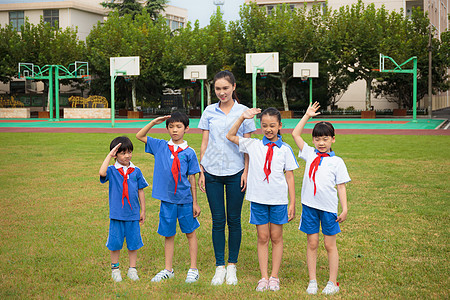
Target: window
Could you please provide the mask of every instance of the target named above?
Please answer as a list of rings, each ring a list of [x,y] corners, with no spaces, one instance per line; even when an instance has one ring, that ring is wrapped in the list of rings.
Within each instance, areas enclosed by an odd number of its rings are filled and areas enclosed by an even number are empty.
[[[268,5],[267,8],[267,14],[270,15],[271,15],[273,10],[274,10],[274,6],[272,5]]]
[[[21,26],[25,25],[24,24],[24,11],[12,11],[14,12],[9,12],[9,15],[10,23],[16,31],[20,32],[21,30]]]
[[[51,10],[44,10],[44,22],[49,23],[50,23],[52,27],[56,27],[59,22],[59,10],[55,9]]]
[[[173,30],[175,30],[179,28],[179,22],[175,21],[170,22],[172,23],[171,28]]]
[[[24,94],[26,89],[25,90],[25,86],[26,82],[24,81],[10,81],[10,94],[13,95],[20,94]]]

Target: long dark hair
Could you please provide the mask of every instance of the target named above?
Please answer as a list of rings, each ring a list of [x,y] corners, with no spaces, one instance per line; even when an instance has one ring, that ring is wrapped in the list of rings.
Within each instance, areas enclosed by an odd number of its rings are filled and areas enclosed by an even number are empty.
[[[227,80],[230,84],[234,86],[236,84],[236,80],[232,72],[227,70],[225,70],[218,72],[214,77],[213,82],[214,86],[216,82],[218,79],[223,79]],[[236,94],[236,90],[234,90],[232,96],[239,104],[240,102]]]

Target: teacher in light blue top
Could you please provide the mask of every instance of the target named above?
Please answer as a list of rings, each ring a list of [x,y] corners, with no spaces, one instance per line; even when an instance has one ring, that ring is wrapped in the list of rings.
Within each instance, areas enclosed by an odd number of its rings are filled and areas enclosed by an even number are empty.
[[[233,285],[237,284],[236,268],[242,236],[241,223],[241,211],[247,179],[248,167],[248,156],[239,152],[239,147],[227,139],[226,135],[239,116],[249,108],[240,104],[235,93],[236,83],[234,75],[228,71],[221,71],[214,76],[214,89],[219,102],[208,106],[203,113],[198,126],[202,131],[202,141],[200,153],[201,171],[198,184],[201,191],[206,192],[212,216],[212,239],[216,261],[216,270],[211,285],[222,285],[226,278],[227,284]],[[247,119],[240,127],[237,136],[249,137],[256,128],[253,119]],[[225,269],[225,228],[228,224],[228,265]]]

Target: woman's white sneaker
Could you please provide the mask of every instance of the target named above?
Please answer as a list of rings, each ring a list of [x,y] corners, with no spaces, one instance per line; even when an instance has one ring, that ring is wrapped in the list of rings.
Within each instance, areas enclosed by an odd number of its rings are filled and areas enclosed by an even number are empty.
[[[225,266],[218,266],[216,269],[215,274],[211,282],[211,285],[222,285],[225,279],[225,278],[227,271],[225,268]]]
[[[226,275],[226,283],[229,285],[237,285],[238,281],[237,279],[236,272],[237,272],[236,265],[229,265],[227,266]]]

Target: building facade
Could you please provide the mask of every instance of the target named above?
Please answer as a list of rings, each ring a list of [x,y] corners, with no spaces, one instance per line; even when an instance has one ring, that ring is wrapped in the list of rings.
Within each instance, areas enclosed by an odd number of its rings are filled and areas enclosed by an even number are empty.
[[[420,7],[427,12],[431,23],[434,27],[438,36],[443,32],[449,30],[449,24],[448,17],[449,13],[448,8],[448,0],[362,0],[366,4],[374,4],[376,8],[383,6],[389,10],[403,11],[407,15],[411,14],[412,8],[416,7]],[[366,85],[364,81],[360,80],[352,84],[346,92],[338,102],[338,107],[343,108],[352,107],[363,110],[365,105],[365,93]],[[308,9],[317,4],[327,6],[327,1],[317,0],[307,0],[303,1],[295,0],[245,0],[246,5],[253,2],[261,6],[266,6],[268,14],[278,5],[284,3],[288,4],[292,9],[304,7],[305,3]],[[433,104],[433,110],[450,107],[450,91],[432,96]],[[372,104],[376,110],[397,108],[397,104],[391,103],[384,99],[376,98],[372,94]],[[337,9],[343,6],[355,4],[358,0],[328,0],[328,8]],[[423,99],[418,100],[419,107],[426,108],[428,101],[427,96]]]
[[[41,1],[10,1],[6,0],[7,3],[0,4],[0,24],[4,25],[10,23],[19,31],[21,25],[23,25],[26,19],[33,24],[39,23],[42,17],[45,22],[49,22],[53,24],[57,21],[61,28],[71,27],[78,28],[78,36],[80,40],[85,40],[93,26],[99,22],[103,21],[106,16],[108,11],[99,4],[101,1],[94,0],[90,1],[86,0],[68,1],[53,1],[49,0]]]

